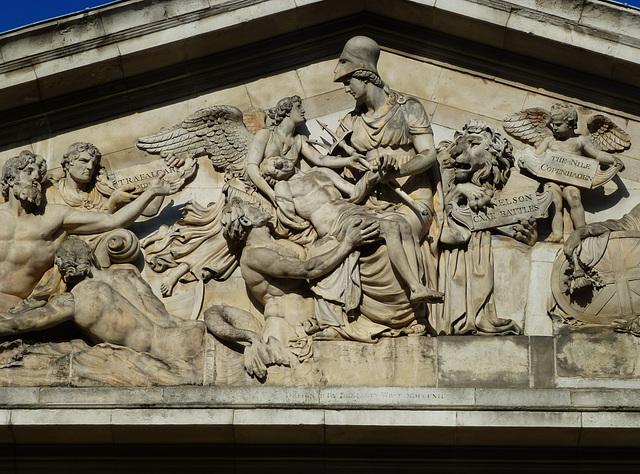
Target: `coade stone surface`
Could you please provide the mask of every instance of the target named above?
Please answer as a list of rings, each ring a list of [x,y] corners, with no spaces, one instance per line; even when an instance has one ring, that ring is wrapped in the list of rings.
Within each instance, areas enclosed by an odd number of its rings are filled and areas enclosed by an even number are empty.
[[[640,363],[640,339],[614,332],[607,328],[581,328],[580,332],[565,326],[556,329],[556,335],[557,373],[558,377],[603,378],[610,379],[631,379],[636,380],[640,378],[640,371],[638,367]]]
[[[521,337],[485,338],[475,338],[460,336],[452,336],[438,339],[438,385],[442,387],[448,386],[465,387],[529,387],[529,355],[528,338]]]

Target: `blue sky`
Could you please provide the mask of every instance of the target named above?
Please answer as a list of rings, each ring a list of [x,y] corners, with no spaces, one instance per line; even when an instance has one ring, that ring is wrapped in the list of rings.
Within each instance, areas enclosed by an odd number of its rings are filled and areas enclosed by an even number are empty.
[[[71,13],[79,12],[87,8],[103,5],[115,2],[108,0],[0,0],[0,32],[3,32],[55,17]],[[640,8],[640,0],[624,0],[617,3],[624,3]]]
[[[114,3],[114,0],[0,0],[0,32],[3,32],[70,13],[80,12],[84,9],[107,4]]]

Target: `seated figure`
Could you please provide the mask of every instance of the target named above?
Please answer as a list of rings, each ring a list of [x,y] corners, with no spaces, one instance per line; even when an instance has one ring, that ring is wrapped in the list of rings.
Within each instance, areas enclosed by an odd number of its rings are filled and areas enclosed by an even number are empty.
[[[341,337],[369,342],[382,335],[397,335],[405,332],[424,331],[425,326],[415,323],[424,310],[424,302],[438,302],[442,300],[442,294],[425,286],[419,279],[418,246],[410,225],[397,213],[375,210],[350,202],[341,195],[356,196],[364,195],[360,189],[374,186],[380,174],[369,170],[356,186],[349,183],[330,170],[315,168],[307,172],[297,171],[289,162],[278,157],[271,157],[262,162],[261,169],[265,179],[273,181],[277,198],[293,212],[310,221],[321,238],[310,248],[308,257],[334,249],[355,217],[366,223],[374,223],[379,226],[380,236],[387,244],[371,246],[354,252],[335,270],[311,283],[316,297],[316,317],[320,325],[333,328]],[[353,318],[351,312],[357,313]]]

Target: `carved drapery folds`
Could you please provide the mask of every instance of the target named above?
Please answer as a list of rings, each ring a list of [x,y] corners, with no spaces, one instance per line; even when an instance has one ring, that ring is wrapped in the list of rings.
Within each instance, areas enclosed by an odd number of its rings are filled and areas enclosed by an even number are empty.
[[[171,127],[136,141],[141,163],[123,169],[100,165],[101,152],[87,141],[70,145],[59,169],[47,173],[44,158],[27,151],[6,161],[2,177],[4,226],[0,233],[1,270],[0,293],[0,384],[146,385],[210,383],[208,363],[227,354],[243,352],[241,370],[264,382],[270,370],[301,372],[314,356],[314,340],[348,340],[372,344],[385,337],[467,335],[520,335],[524,328],[513,314],[500,314],[495,255],[506,247],[527,251],[539,241],[538,221],[551,228],[539,236],[556,247],[567,241],[551,276],[557,310],[570,320],[613,323],[618,331],[640,334],[637,303],[625,305],[623,322],[612,316],[616,311],[597,301],[621,291],[612,279],[622,248],[628,255],[624,272],[635,275],[636,209],[619,221],[586,226],[580,192],[615,182],[624,165],[613,153],[630,148],[630,137],[603,114],[590,117],[585,134],[577,135],[578,112],[569,104],[523,110],[505,117],[503,130],[473,119],[436,147],[429,117],[421,100],[390,88],[378,73],[379,46],[370,38],[359,36],[347,41],[333,76],[355,100],[354,109],[338,120],[335,131],[320,121],[321,137],[299,133],[306,121],[302,98],[286,96],[266,111],[221,105],[202,108]],[[182,219],[170,221],[163,214],[193,180],[206,184],[205,162],[224,185],[202,201],[191,199],[182,206]],[[78,329],[82,339],[28,344],[28,335],[48,330],[64,323]],[[242,283],[236,305],[220,297],[233,281]],[[576,232],[563,224],[565,202]],[[506,134],[521,142],[514,149]]]

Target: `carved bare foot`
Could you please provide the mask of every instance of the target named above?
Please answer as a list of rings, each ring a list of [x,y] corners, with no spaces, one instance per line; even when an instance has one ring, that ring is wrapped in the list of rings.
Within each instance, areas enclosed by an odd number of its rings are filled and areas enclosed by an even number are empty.
[[[8,310],[8,313],[15,314],[23,312],[28,310],[33,309],[44,306],[47,301],[37,300],[27,298]]]
[[[424,286],[419,288],[415,291],[410,291],[410,298],[409,298],[412,303],[422,302],[433,303],[442,303],[444,298],[444,294],[440,292]]]
[[[167,297],[171,296],[172,292],[180,278],[188,272],[190,267],[187,263],[183,263],[174,269],[169,271],[166,277],[162,280],[160,288],[161,293],[163,297]]]
[[[547,242],[558,243],[562,243],[564,239],[562,234],[559,234],[553,233],[549,235],[546,240]]]
[[[6,312],[4,313],[0,313],[0,336],[9,335],[13,334],[19,329],[15,321],[15,316],[10,312]]]
[[[425,324],[418,323],[411,326],[407,328],[406,334],[411,336],[416,335],[423,335],[427,332],[427,328]]]
[[[309,319],[302,322],[302,325],[306,334],[311,335],[317,333],[320,329],[315,319]]]

